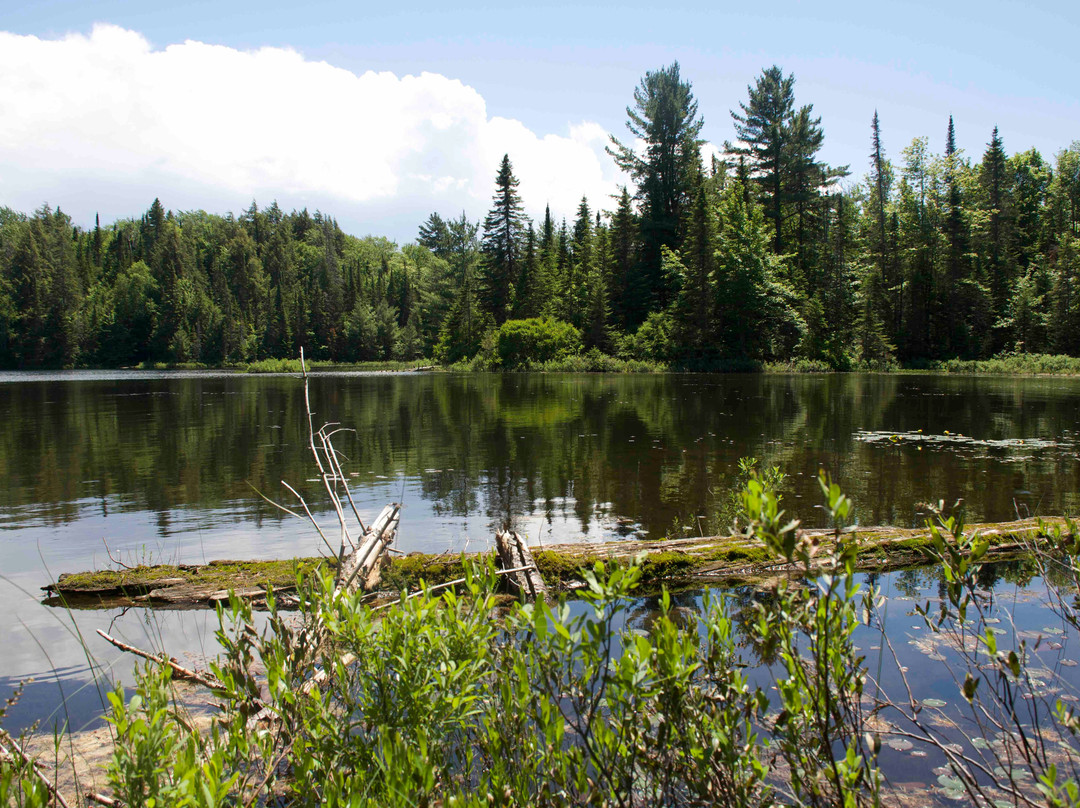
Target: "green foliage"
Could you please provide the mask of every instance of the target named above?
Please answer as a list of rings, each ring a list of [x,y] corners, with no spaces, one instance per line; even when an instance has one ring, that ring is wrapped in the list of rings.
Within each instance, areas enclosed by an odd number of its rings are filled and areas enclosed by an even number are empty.
[[[579,352],[581,348],[580,332],[568,323],[548,318],[533,318],[524,320],[507,320],[498,330],[496,338],[496,349],[502,368],[514,369],[547,362],[561,360]]]
[[[664,361],[670,359],[673,353],[673,342],[672,337],[673,323],[670,315],[658,312],[652,312],[633,335],[626,338],[623,345],[623,353],[632,358],[649,361]]]

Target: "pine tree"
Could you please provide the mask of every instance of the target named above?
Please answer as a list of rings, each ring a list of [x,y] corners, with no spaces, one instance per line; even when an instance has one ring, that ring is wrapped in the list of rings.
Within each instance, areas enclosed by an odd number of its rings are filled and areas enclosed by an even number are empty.
[[[429,217],[420,227],[419,231],[418,244],[427,248],[438,257],[445,259],[449,257],[451,250],[449,229],[446,223],[438,213],[432,213]]]
[[[783,208],[786,200],[785,182],[788,171],[788,146],[794,109],[794,75],[784,77],[782,69],[775,65],[764,70],[752,87],[748,86],[748,103],[740,103],[741,114],[731,111],[740,145],[725,144],[728,151],[745,159],[759,181],[765,202],[765,215],[773,230],[773,253],[779,255],[784,253]]]
[[[626,290],[636,299],[625,300],[625,315],[631,327],[636,327],[652,307],[667,307],[671,299],[671,291],[664,282],[661,263],[664,248],[679,250],[682,238],[683,214],[693,189],[693,181],[700,169],[700,156],[702,120],[689,83],[681,79],[679,66],[677,62],[667,67],[646,73],[634,93],[634,108],[627,107],[627,127],[631,134],[645,143],[645,152],[641,156],[612,136],[608,151],[636,183],[640,214],[641,246],[639,276]]]
[[[888,212],[893,180],[892,166],[886,158],[881,140],[879,116],[875,109],[872,121],[872,142],[869,207],[873,217],[871,244],[871,255],[877,269],[877,276],[885,292],[878,301],[886,308],[876,313],[892,335],[899,335],[903,330],[904,283],[902,276],[891,259],[895,253],[889,225],[890,217]]]
[[[526,231],[522,266],[518,291],[515,298],[514,317],[520,319],[539,317],[550,294],[549,286],[543,276],[541,263],[538,255],[536,233],[531,222]]]
[[[583,197],[579,205],[572,232],[570,263],[564,295],[564,319],[579,329],[583,328],[587,312],[588,285],[591,277],[597,269],[595,258],[593,220],[587,199]]]
[[[439,340],[435,348],[436,360],[449,364],[472,358],[479,350],[483,333],[494,321],[480,309],[476,292],[476,268],[479,258],[477,239],[478,225],[470,222],[463,211],[460,219],[448,223],[452,267],[455,275],[456,287],[454,301],[440,329]]]
[[[648,312],[634,307],[642,305],[647,298],[643,289],[634,285],[638,277],[635,273],[637,262],[636,235],[638,227],[633,211],[630,194],[624,185],[621,191],[616,209],[612,217],[608,240],[610,249],[608,289],[613,309],[613,320],[622,329],[628,329],[632,324],[643,321]]]
[[[718,343],[724,355],[742,358],[760,358],[767,354],[772,337],[770,331],[771,309],[779,302],[769,299],[774,288],[773,277],[776,259],[768,254],[766,227],[760,205],[748,204],[741,183],[736,180],[727,185],[721,201],[720,216],[721,225],[717,257],[714,314]]]
[[[1008,160],[996,125],[979,169],[979,180],[982,192],[983,221],[982,244],[979,249],[991,297],[994,322],[999,323],[1007,317],[1015,279],[1014,267],[1011,261],[1010,227],[1011,205]],[[1000,351],[1005,345],[1005,335],[999,327],[995,332],[993,352]]]
[[[508,155],[504,155],[496,179],[496,190],[493,200],[493,207],[485,219],[482,246],[484,258],[480,290],[482,304],[499,325],[506,320],[512,308],[515,286],[519,281],[523,248],[525,221],[522,204],[517,192],[518,180],[514,175]]]
[[[708,189],[701,177],[688,216],[687,234],[681,252],[674,258],[673,267],[680,273],[679,290],[675,311],[677,328],[676,339],[681,350],[699,359],[704,357],[713,342],[712,315],[715,298],[715,251],[715,215]]]
[[[41,253],[40,243],[45,239],[37,220],[23,228],[11,257],[9,274],[12,279],[14,305],[17,312],[14,342],[14,353],[20,368],[40,367],[45,361],[47,346],[48,293],[46,265]]]

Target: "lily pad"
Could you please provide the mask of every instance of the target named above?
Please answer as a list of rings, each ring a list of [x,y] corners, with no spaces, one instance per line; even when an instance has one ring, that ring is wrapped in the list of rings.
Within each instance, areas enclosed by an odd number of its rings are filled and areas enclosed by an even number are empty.
[[[922,700],[922,705],[926,707],[935,708],[940,708],[946,706],[947,702],[943,700],[935,698],[930,698]]]
[[[963,789],[963,782],[958,778],[950,774],[942,774],[937,779],[938,783],[945,789]]]

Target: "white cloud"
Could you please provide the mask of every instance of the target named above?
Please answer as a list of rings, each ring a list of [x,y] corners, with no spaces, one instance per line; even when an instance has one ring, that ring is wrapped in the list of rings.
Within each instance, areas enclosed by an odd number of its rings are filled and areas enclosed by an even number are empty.
[[[624,179],[604,151],[608,134],[596,123],[569,124],[566,135],[534,133],[519,121],[489,115],[483,96],[459,81],[431,73],[403,77],[371,71],[358,75],[280,47],[246,51],[190,41],[155,50],[139,32],[98,24],[89,35],[75,34],[54,41],[0,32],[0,204],[27,210],[48,200],[84,222],[99,210],[105,218],[138,214],[155,195],[171,208],[244,209],[253,197],[264,203],[276,198],[283,207],[320,207],[356,230],[409,238],[432,209],[451,214],[464,209],[475,219],[487,210],[500,158],[509,153],[529,213],[538,218],[547,202],[556,214],[571,216],[583,193],[596,206],[610,206],[608,197]]]

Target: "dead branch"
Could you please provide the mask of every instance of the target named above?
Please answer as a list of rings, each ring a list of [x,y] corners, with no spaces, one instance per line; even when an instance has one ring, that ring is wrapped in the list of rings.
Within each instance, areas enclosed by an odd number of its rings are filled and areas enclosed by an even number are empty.
[[[127,644],[111,636],[101,629],[97,629],[97,634],[116,647],[123,651],[130,653],[161,665],[166,665],[170,667],[177,678],[197,683],[215,691],[225,690],[223,683],[213,677],[185,667],[181,665],[174,659],[163,654],[156,655]]]
[[[111,808],[123,808],[124,804],[123,802],[95,792],[87,791],[84,795],[88,801]]]
[[[114,557],[107,543],[107,541],[103,536],[102,540],[109,558],[113,563],[124,569],[130,570],[134,568],[122,562],[118,557]]]

